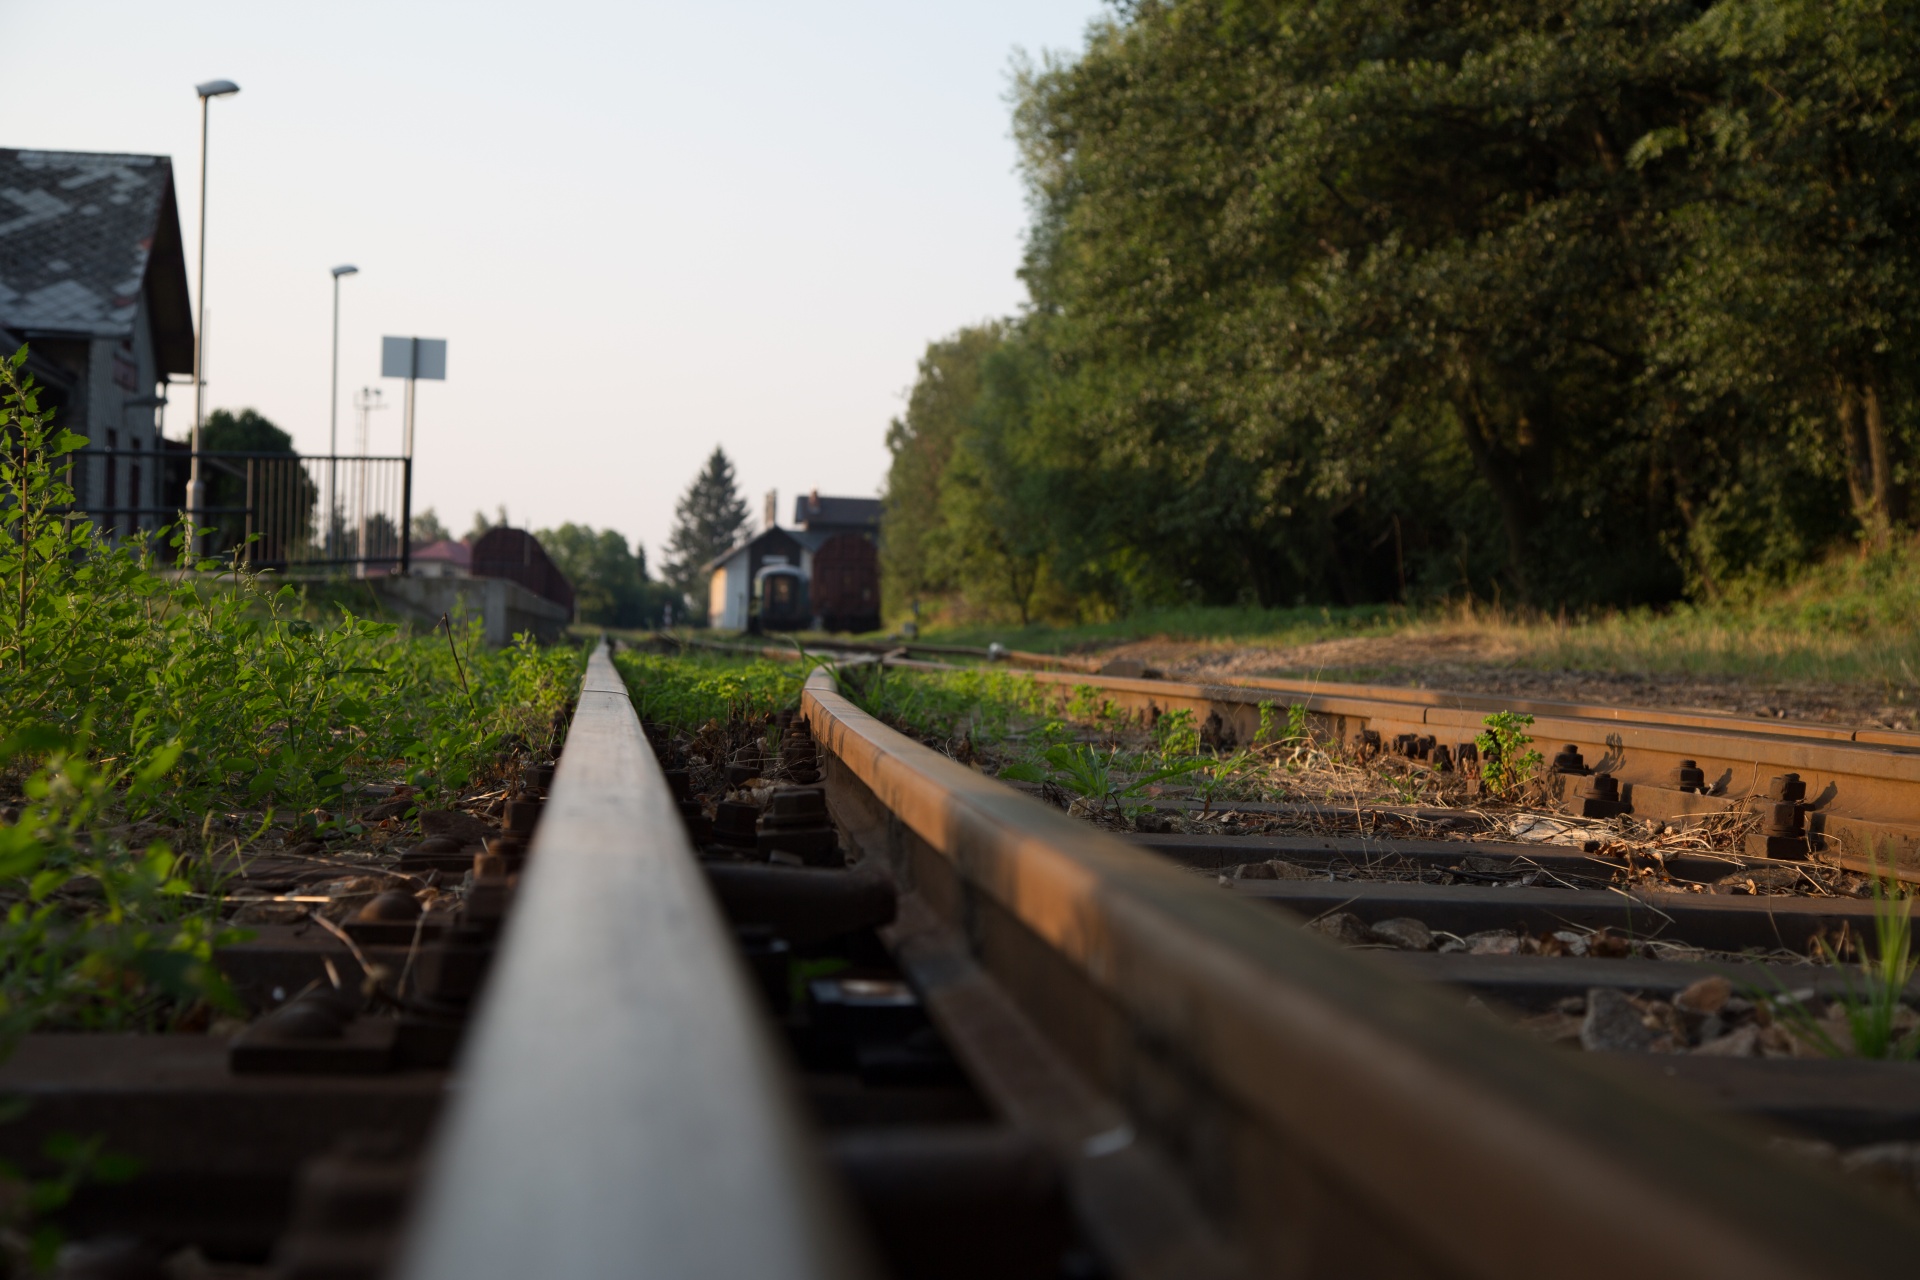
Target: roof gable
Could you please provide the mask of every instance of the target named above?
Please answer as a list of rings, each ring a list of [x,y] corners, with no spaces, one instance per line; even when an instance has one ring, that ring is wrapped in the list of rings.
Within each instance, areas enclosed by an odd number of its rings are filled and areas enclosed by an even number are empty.
[[[159,364],[165,373],[191,370],[192,325],[170,159],[159,156],[58,152],[0,149],[0,323],[16,330],[113,337],[131,334],[142,289],[147,288]]]
[[[743,540],[707,561],[701,567],[701,572],[711,573],[718,569],[731,558],[743,551],[751,551],[798,554],[804,547],[794,532],[776,527],[770,528]]]
[[[871,498],[822,496],[816,493],[798,495],[795,511],[795,523],[807,528],[850,528],[877,529],[881,521],[883,505],[880,499]]]

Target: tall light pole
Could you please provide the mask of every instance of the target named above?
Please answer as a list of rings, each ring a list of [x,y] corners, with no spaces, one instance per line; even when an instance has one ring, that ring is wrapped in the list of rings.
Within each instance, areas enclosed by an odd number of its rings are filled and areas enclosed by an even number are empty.
[[[348,264],[342,264],[331,269],[333,281],[333,312],[330,416],[329,483],[327,526],[330,544],[336,503],[336,477],[338,461],[337,434],[339,316],[340,281],[343,276],[357,274],[358,267]]]
[[[209,105],[212,98],[236,94],[240,87],[228,80],[215,80],[196,85],[196,92],[201,102],[203,114],[197,298],[198,312],[195,335],[194,358],[195,407],[191,446],[188,497],[191,544],[196,554],[199,548],[199,514],[204,507],[204,491],[201,470],[201,434],[204,396],[203,349],[205,313],[207,166]]]

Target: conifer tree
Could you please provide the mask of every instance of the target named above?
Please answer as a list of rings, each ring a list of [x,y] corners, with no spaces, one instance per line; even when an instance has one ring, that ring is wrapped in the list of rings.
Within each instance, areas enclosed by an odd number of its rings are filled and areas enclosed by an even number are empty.
[[[662,570],[665,580],[690,601],[696,612],[704,612],[706,591],[701,566],[735,544],[748,529],[748,508],[738,493],[733,465],[721,448],[717,447],[677,504],[675,526],[667,545],[668,559]]]

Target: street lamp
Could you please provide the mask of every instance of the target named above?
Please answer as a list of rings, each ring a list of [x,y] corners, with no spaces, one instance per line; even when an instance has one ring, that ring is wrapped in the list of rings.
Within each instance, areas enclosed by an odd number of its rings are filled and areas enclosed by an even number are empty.
[[[228,80],[215,80],[196,85],[196,92],[201,102],[203,115],[197,300],[198,304],[194,351],[195,408],[191,446],[188,497],[191,545],[197,555],[199,547],[199,513],[204,507],[204,491],[201,470],[201,429],[203,421],[204,380],[203,373],[203,346],[205,313],[207,162],[209,106],[211,99],[237,93],[240,87]]]
[[[336,507],[336,477],[338,462],[337,431],[339,312],[340,282],[342,277],[358,273],[357,265],[344,264],[332,267],[333,289],[332,365],[331,377],[329,473],[328,530],[331,535]]]

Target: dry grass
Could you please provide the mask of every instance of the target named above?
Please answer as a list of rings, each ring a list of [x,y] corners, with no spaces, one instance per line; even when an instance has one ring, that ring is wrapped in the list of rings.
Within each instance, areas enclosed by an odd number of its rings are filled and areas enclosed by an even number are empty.
[[[1549,615],[1464,601],[1420,607],[1299,608],[1193,607],[1144,611],[1124,618],[1063,626],[925,628],[925,638],[1045,651],[1127,653],[1185,673],[1238,671],[1478,687],[1500,677],[1534,688],[1541,674],[1577,674],[1642,684],[1642,695],[1666,698],[1677,683],[1696,706],[1743,701],[1746,712],[1802,703],[1839,706],[1891,723],[1920,720],[1920,548],[1910,544],[1876,556],[1842,555],[1808,569],[1792,583],[1734,583],[1713,600],[1582,616]]]

